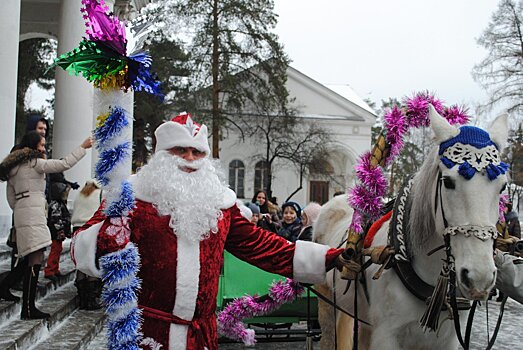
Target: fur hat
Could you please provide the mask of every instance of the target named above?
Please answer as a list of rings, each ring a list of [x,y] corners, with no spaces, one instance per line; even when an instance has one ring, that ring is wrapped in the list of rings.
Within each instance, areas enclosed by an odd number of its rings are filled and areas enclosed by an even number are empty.
[[[206,126],[193,122],[191,115],[185,112],[175,117],[170,121],[165,122],[158,127],[155,132],[156,140],[156,151],[170,149],[174,147],[192,147],[209,155],[210,154],[210,150],[207,137],[208,137],[208,131]]]
[[[245,205],[247,207],[251,210],[252,214],[260,214],[260,209],[258,205],[254,203],[250,202],[246,202]]]
[[[282,212],[284,211],[286,207],[292,207],[296,213],[297,215],[297,217],[301,217],[301,209],[299,204],[295,202],[291,201],[287,201],[289,202],[285,202],[282,206]]]
[[[237,206],[240,211],[241,215],[245,218],[250,221],[253,215],[252,211],[241,201],[239,200],[236,201]]]
[[[303,213],[307,216],[309,225],[313,225],[317,219],[319,215],[321,209],[321,205],[315,202],[311,202],[303,209]]]

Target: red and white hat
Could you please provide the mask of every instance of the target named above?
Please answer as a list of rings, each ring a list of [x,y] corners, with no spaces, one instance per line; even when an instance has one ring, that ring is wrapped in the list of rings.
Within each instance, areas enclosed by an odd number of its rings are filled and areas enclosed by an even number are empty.
[[[208,130],[206,125],[201,125],[194,122],[190,114],[185,112],[160,125],[155,131],[156,141],[156,151],[161,150],[167,150],[174,147],[192,147],[207,154],[210,154],[210,150],[208,142]]]

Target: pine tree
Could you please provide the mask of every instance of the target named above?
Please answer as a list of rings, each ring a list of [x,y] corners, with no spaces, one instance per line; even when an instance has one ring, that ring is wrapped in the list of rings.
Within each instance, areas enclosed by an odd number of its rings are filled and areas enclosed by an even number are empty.
[[[288,60],[277,37],[272,31],[276,24],[276,16],[273,11],[274,5],[272,0],[168,0],[162,2],[161,6],[152,9],[150,15],[161,25],[164,32],[185,42],[184,47],[188,55],[188,67],[190,74],[187,84],[188,94],[183,104],[200,117],[212,121],[212,154],[214,158],[219,158],[219,142],[223,128],[234,126],[238,129],[237,117],[259,102],[256,92],[261,90],[273,94],[282,94],[280,99],[286,103],[287,93],[285,86]]]

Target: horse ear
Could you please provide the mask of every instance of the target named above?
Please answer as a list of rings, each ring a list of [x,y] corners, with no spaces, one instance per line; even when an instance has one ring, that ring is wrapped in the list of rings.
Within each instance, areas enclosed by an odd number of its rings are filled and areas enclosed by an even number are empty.
[[[454,127],[443,117],[436,111],[432,104],[429,104],[429,111],[430,125],[435,135],[436,140],[441,143],[442,142],[451,139],[459,134],[459,129]]]
[[[505,113],[498,116],[492,123],[488,129],[491,138],[497,145],[500,151],[504,149],[507,145],[508,133],[508,115],[509,114]]]

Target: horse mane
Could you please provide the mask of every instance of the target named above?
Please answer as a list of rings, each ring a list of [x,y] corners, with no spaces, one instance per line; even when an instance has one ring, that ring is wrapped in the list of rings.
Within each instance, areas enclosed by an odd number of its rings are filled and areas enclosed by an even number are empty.
[[[339,239],[337,235],[331,236],[333,232],[339,232],[340,234],[344,234],[349,225],[351,216],[348,215],[352,212],[352,208],[348,205],[346,195],[339,195],[330,200],[322,206],[320,213],[316,221],[313,225],[313,241],[325,244],[331,244],[331,246],[335,246],[340,243]],[[329,238],[334,240],[332,242],[328,242]]]
[[[434,234],[435,229],[434,208],[434,196],[439,166],[438,148],[431,151],[422,165],[419,172],[415,176],[411,191],[411,206],[409,222],[409,230],[408,247],[410,256],[423,253],[427,241],[430,236]]]

